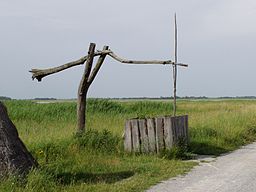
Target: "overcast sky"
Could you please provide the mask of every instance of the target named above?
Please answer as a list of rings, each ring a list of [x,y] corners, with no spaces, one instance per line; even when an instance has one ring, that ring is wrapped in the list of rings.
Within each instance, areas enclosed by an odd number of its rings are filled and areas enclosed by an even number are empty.
[[[32,68],[45,68],[54,67],[78,59],[86,54],[90,42],[97,43],[97,49],[101,49],[105,45],[109,45],[111,49],[120,56],[130,59],[144,60],[157,59],[163,60],[174,59],[174,13],[177,13],[179,43],[178,44],[178,62],[188,63],[190,68],[178,68],[178,84],[177,95],[182,96],[233,96],[256,95],[255,81],[256,83],[256,64],[255,60],[256,50],[256,0],[250,0],[129,0],[21,0],[0,0],[0,21],[1,25],[0,36],[0,95],[20,99],[40,97],[75,98],[77,93],[77,89],[85,66],[78,66],[60,73],[45,77],[42,82],[32,81],[31,75],[28,71]],[[172,96],[172,68],[168,66],[145,65],[141,66],[122,64],[107,58],[90,89],[89,97],[139,97],[146,96],[151,97]]]

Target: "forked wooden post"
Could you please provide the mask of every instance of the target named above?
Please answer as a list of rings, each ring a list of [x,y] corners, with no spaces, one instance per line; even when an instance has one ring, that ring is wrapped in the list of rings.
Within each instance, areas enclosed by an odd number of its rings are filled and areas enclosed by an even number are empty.
[[[92,72],[91,73],[92,68],[96,45],[93,43],[90,44],[86,63],[85,70],[83,75],[78,89],[77,106],[77,133],[79,134],[84,132],[86,128],[86,108],[87,104],[86,103],[88,90],[91,84],[95,78],[100,68],[103,63],[106,56],[106,54],[101,55],[98,60]],[[102,51],[106,51],[108,50],[108,46],[104,46]]]
[[[85,67],[84,73],[80,82],[79,88],[78,88],[77,107],[77,132],[79,133],[84,132],[86,125],[86,101],[88,89],[89,88],[88,84],[88,80],[92,67],[94,57],[93,57],[96,45],[93,43],[91,43],[89,47],[88,56]]]

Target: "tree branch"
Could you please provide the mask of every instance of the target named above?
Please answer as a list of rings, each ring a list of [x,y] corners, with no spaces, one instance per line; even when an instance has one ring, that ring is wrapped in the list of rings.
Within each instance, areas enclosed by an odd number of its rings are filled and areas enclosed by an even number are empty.
[[[91,43],[89,47],[88,56],[86,63],[84,72],[81,82],[80,82],[78,94],[83,95],[81,94],[85,94],[86,90],[89,88],[88,83],[89,75],[90,75],[93,63],[94,55],[95,46],[97,46],[93,43]]]
[[[99,70],[103,63],[106,56],[106,54],[102,54],[99,58],[89,78],[88,83],[90,87],[91,82],[92,83],[96,76]],[[108,50],[108,46],[104,46],[103,49],[102,53],[103,52]]]
[[[166,64],[177,65],[185,67],[189,67],[188,66],[187,64],[177,63],[174,62],[170,60],[164,61],[156,60],[142,61],[134,60],[130,60],[124,59],[118,56],[112,51],[107,54],[112,57],[114,59],[122,63],[129,64],[161,64],[165,65]]]
[[[108,49],[105,50],[99,51],[94,52],[94,53],[93,57],[97,56],[101,56],[100,57],[98,62],[103,62],[106,56],[107,55],[108,55],[117,61],[118,61],[125,64],[161,64],[165,65],[168,64],[180,66],[184,67],[188,67],[188,64],[176,63],[170,60],[163,61],[157,60],[142,61],[134,60],[130,60],[124,59],[118,56],[112,51]],[[39,81],[43,80],[41,79],[47,76],[64,70],[75,66],[84,64],[84,62],[88,59],[88,55],[83,57],[82,57],[79,59],[78,60],[67,63],[60,66],[46,69],[33,69],[30,71],[28,71],[32,73],[32,78],[33,80],[36,79]],[[95,70],[101,67],[102,63],[100,64],[99,63],[97,68],[97,64]],[[94,71],[96,72],[95,76],[96,75],[98,71]],[[90,79],[93,80],[94,78]]]
[[[28,71],[32,73],[32,78],[33,80],[36,79],[39,81],[41,81],[43,77],[59,72],[64,70],[75,66],[84,64],[88,57],[88,55],[83,57],[75,61],[70,62],[57,67],[46,69],[33,69],[30,71]],[[105,55],[109,53],[111,51],[98,51],[94,53],[94,56]]]

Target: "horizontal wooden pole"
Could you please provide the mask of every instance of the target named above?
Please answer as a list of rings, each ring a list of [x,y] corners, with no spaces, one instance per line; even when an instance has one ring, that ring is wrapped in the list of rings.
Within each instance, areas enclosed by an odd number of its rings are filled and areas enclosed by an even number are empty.
[[[84,56],[79,59],[78,60],[67,63],[60,66],[46,69],[33,69],[28,72],[31,72],[32,74],[32,78],[33,80],[36,79],[39,81],[40,81],[46,76],[56,73],[75,66],[84,64],[88,57],[88,55]],[[117,61],[126,64],[160,64],[167,65],[167,64],[180,66],[184,67],[188,67],[188,64],[176,63],[170,60],[163,61],[159,60],[150,60],[146,61],[140,60],[130,60],[124,59],[115,54],[113,51],[109,50],[103,50],[101,51],[97,51],[94,53],[94,57],[97,56],[109,55],[111,57]]]
[[[67,63],[60,66],[46,69],[33,69],[28,72],[31,72],[32,74],[32,78],[33,80],[36,79],[39,81],[41,81],[43,77],[59,72],[64,70],[75,66],[84,64],[88,57],[88,55],[84,56],[79,59],[78,60]],[[98,51],[94,53],[94,57],[102,55],[107,54],[111,51],[108,50],[103,50],[105,51]]]
[[[114,59],[122,63],[129,64],[174,64],[174,62],[170,60],[165,61],[153,60],[146,61],[130,60],[124,59],[118,56],[113,52],[113,51],[107,54],[110,56]]]
[[[168,64],[181,66],[185,67],[189,67],[188,66],[187,64],[177,63],[174,62],[170,60],[163,61],[157,60],[150,60],[146,61],[140,60],[142,61],[136,60],[130,60],[124,59],[117,55],[112,51],[111,52],[107,54],[112,57],[114,59],[122,63],[129,64],[161,64],[165,65]]]

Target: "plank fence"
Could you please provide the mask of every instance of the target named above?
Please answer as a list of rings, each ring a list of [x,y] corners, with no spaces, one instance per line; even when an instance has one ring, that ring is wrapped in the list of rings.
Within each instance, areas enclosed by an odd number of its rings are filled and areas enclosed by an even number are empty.
[[[188,134],[188,118],[187,114],[182,116],[170,116],[153,118],[141,119],[131,119],[126,121],[125,128],[125,134],[124,143],[125,151],[129,152],[144,153],[158,153],[162,150],[166,149],[170,149],[174,146],[179,145],[182,141],[182,144],[188,144],[189,139]]]

